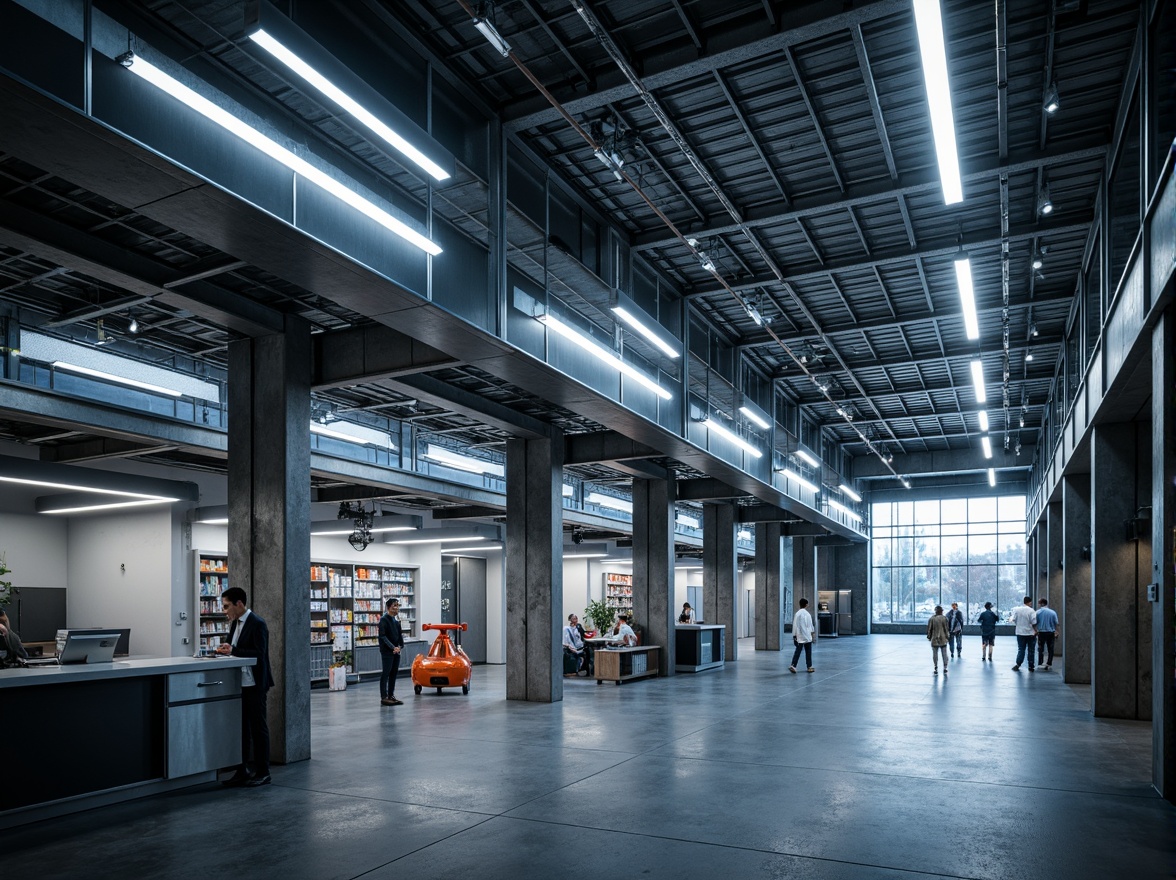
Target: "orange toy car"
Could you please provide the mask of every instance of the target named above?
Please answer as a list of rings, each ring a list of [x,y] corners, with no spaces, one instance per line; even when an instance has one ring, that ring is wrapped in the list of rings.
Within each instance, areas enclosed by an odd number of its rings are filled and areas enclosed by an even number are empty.
[[[435,624],[425,623],[421,630],[439,630],[427,656],[417,656],[412,663],[411,674],[415,692],[418,696],[424,687],[436,687],[438,694],[445,687],[461,687],[463,693],[468,695],[471,685],[472,663],[463,649],[451,641],[449,634],[450,630],[468,631],[468,624]]]

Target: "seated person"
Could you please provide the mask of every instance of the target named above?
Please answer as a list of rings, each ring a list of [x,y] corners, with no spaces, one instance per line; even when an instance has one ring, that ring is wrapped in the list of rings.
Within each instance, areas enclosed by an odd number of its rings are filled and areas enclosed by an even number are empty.
[[[695,624],[695,615],[690,603],[687,602],[683,604],[682,611],[678,619],[678,623],[686,625],[691,625]]]
[[[637,637],[630,625],[630,615],[627,613],[621,613],[618,617],[618,621],[607,644],[608,648],[613,648],[632,647],[637,645]]]
[[[19,636],[11,624],[4,610],[0,607],[0,649],[5,652],[3,658],[0,658],[0,666],[15,666],[24,665],[24,661],[28,659],[28,654],[21,641]]]
[[[588,671],[588,658],[586,645],[584,641],[584,632],[578,621],[577,615],[573,613],[568,615],[568,625],[563,628],[562,644],[565,654],[575,657],[576,671],[572,673],[565,673],[571,675],[578,674],[581,669]]]

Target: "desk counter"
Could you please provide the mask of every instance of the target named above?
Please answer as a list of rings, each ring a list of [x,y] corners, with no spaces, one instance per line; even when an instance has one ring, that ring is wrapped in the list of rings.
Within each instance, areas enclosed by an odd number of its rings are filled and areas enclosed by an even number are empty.
[[[5,754],[5,783],[0,788],[0,829],[54,816],[215,779],[216,770],[241,763],[241,669],[254,663],[251,658],[179,658],[128,659],[109,663],[0,669],[5,723],[0,726],[0,754]]]
[[[675,626],[675,672],[694,672],[723,667],[725,663],[725,626],[721,625],[700,624],[680,625]]]

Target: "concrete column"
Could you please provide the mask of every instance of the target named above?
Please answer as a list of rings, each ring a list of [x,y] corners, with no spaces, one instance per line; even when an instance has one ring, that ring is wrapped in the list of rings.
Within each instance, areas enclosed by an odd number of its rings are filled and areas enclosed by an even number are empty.
[[[784,640],[784,612],[783,591],[784,581],[781,524],[777,522],[756,523],[755,534],[755,650],[781,651]]]
[[[1043,544],[1045,551],[1041,556],[1041,569],[1045,571],[1046,593],[1050,606],[1059,616],[1059,620],[1064,623],[1065,619],[1065,601],[1063,560],[1064,554],[1064,527],[1063,505],[1061,501],[1049,502],[1046,508],[1047,526],[1047,536]],[[1066,637],[1066,628],[1062,625],[1055,640],[1055,656],[1061,656],[1064,652],[1064,644]]]
[[[563,700],[561,631],[562,627],[562,468],[564,447],[562,433],[556,436],[548,439],[509,439],[506,444],[507,458],[506,600],[507,604],[506,645],[507,699],[546,703]]]
[[[1063,588],[1062,631],[1066,640],[1067,651],[1064,666],[1066,683],[1091,684],[1091,566],[1089,557],[1091,541],[1090,474],[1076,474],[1062,477],[1063,535]]]
[[[1149,719],[1151,710],[1150,649],[1141,663],[1142,646],[1150,641],[1150,608],[1146,627],[1140,627],[1140,598],[1151,563],[1150,534],[1147,541],[1146,561],[1141,574],[1141,550],[1136,541],[1126,541],[1125,526],[1140,506],[1150,506],[1150,465],[1148,469],[1147,497],[1142,502],[1137,487],[1137,460],[1150,464],[1150,449],[1139,459],[1141,436],[1150,448],[1150,432],[1139,429],[1134,422],[1094,426],[1091,442],[1091,521],[1092,525],[1091,602],[1092,662],[1091,699],[1094,716],[1133,719]]]
[[[1152,663],[1153,785],[1163,798],[1176,803],[1176,690],[1172,684],[1176,677],[1176,627],[1172,624],[1176,614],[1176,519],[1176,308],[1169,306],[1153,331],[1152,360],[1152,543],[1150,581],[1154,586],[1154,598],[1151,602],[1152,625],[1150,644]]]
[[[310,326],[301,319],[287,316],[285,333],[230,342],[228,394],[228,560],[231,586],[245,589],[250,607],[266,621],[269,632],[269,657],[275,682],[267,704],[272,760],[280,764],[303,760],[311,757],[309,644],[310,394]]]
[[[798,608],[798,601],[802,596],[810,601],[809,610],[816,622],[817,580],[815,539],[811,537],[793,537],[791,541],[792,545],[792,564],[791,593],[785,606],[788,622]]]
[[[863,542],[831,548],[832,554],[832,574],[833,580],[827,589],[851,590],[852,631],[855,635],[868,633],[869,608],[867,587],[869,562],[868,544]]]
[[[675,675],[675,620],[678,612],[674,605],[674,542],[675,498],[674,485],[671,480],[647,479],[633,479],[633,609],[637,619],[645,629],[644,644],[661,646],[659,653],[659,676]]]
[[[738,568],[737,563],[735,506],[728,502],[703,504],[703,599],[702,618],[707,624],[725,625],[725,643],[726,661],[737,661],[737,650]]]

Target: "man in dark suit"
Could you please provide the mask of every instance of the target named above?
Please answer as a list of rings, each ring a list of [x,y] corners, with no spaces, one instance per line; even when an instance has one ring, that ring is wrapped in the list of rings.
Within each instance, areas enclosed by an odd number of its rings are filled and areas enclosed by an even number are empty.
[[[397,616],[399,612],[399,601],[393,598],[386,601],[386,612],[381,618],[378,629],[380,650],[382,662],[382,673],[380,681],[381,704],[385,706],[401,705],[403,703],[395,697],[394,692],[401,654],[404,644],[401,626]]]
[[[232,587],[225,590],[221,597],[222,608],[231,622],[228,643],[223,643],[216,649],[219,654],[255,658],[256,665],[242,668],[242,764],[225,785],[253,787],[270,784],[269,756],[270,748],[267,718],[267,693],[274,683],[271,672],[268,653],[268,629],[264,620],[246,607],[246,592],[242,588]],[[252,747],[252,773],[249,768],[249,755]]]

